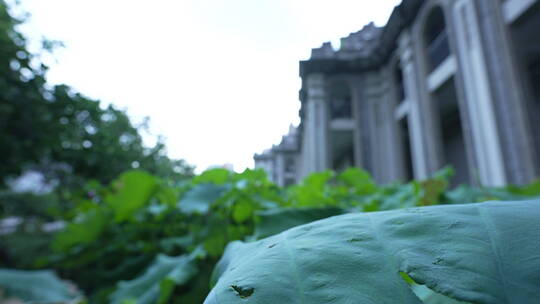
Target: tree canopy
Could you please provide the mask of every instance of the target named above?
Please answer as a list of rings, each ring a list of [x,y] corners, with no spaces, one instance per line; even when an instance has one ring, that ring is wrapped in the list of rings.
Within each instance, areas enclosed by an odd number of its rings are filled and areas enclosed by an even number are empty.
[[[28,41],[15,27],[22,22],[10,15],[8,6],[4,0],[0,0],[0,156],[0,184],[8,177],[17,176],[25,170],[37,170],[49,178],[59,179],[65,182],[75,182],[79,179],[93,179],[107,183],[124,171],[133,168],[140,168],[162,177],[180,177],[191,174],[193,169],[182,160],[173,160],[166,156],[166,147],[161,139],[154,147],[146,147],[143,143],[140,126],[135,126],[126,113],[110,105],[106,108],[98,101],[85,96],[66,85],[49,85],[46,80],[47,66],[42,63],[38,56],[29,52],[27,47]],[[55,43],[45,40],[42,47],[46,51],[53,51]]]

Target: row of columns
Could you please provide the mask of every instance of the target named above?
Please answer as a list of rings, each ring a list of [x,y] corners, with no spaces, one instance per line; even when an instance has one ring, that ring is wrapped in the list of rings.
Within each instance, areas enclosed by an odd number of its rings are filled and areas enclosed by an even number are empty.
[[[370,170],[379,181],[386,182],[402,178],[404,173],[403,154],[400,150],[398,131],[394,110],[399,105],[408,120],[414,175],[415,179],[424,179],[444,165],[442,146],[437,121],[434,117],[433,83],[437,82],[436,75],[429,71],[425,63],[426,53],[423,41],[424,23],[431,9],[437,5],[442,7],[446,17],[451,53],[446,64],[447,75],[439,71],[442,77],[453,77],[456,84],[456,90],[463,126],[468,162],[474,182],[488,186],[501,186],[509,183],[518,184],[529,182],[535,177],[535,152],[531,143],[525,110],[523,90],[519,83],[509,35],[499,1],[485,0],[435,0],[425,2],[413,25],[401,32],[395,57],[399,62],[403,77],[405,101],[398,101],[391,81],[394,61],[378,70],[364,73],[361,77],[355,75],[352,91],[355,126],[354,138],[355,164]],[[325,92],[327,74],[309,74],[306,80],[307,92],[305,126],[302,147],[302,175],[330,168],[328,102]]]

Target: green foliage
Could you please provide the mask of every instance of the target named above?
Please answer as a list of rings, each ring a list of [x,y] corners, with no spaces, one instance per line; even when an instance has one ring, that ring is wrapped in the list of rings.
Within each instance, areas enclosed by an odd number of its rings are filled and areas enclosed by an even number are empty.
[[[92,295],[94,301],[106,302],[107,295],[114,291],[115,282],[135,279],[141,270],[151,266],[158,255],[166,255],[174,259],[181,256],[197,256],[191,263],[199,270],[198,277],[191,279],[187,285],[179,281],[174,284],[169,280],[159,284],[161,289],[170,288],[171,293],[184,285],[191,286],[198,284],[198,288],[185,287],[181,297],[200,303],[208,291],[208,283],[213,266],[229,241],[241,239],[253,233],[256,215],[256,211],[285,204],[279,197],[282,190],[269,182],[262,171],[247,171],[241,174],[216,169],[208,171],[186,183],[175,185],[140,171],[127,171],[107,187],[91,186],[95,194],[91,201],[84,199],[76,200],[74,216],[65,215],[69,220],[65,229],[57,233],[52,244],[53,253],[39,258],[36,267],[53,267],[59,270],[63,276],[77,282],[79,286]]]
[[[47,194],[43,195],[27,192],[19,193],[8,191],[0,191],[0,218],[7,216],[22,216],[32,218],[39,218],[43,220],[52,220],[55,218],[52,214],[56,210],[60,209],[62,207],[58,200],[58,197],[53,194]]]
[[[257,222],[253,237],[256,239],[264,238],[278,233],[293,227],[321,219],[345,213],[345,210],[336,207],[314,208],[290,208],[276,208],[257,212]]]
[[[178,204],[178,208],[183,212],[187,214],[197,213],[200,214],[206,214],[210,209],[211,204],[221,197],[223,193],[227,190],[227,187],[222,186],[213,184],[198,184],[187,192],[182,199]]]
[[[140,171],[130,171],[121,175],[117,181],[113,183],[114,192],[110,192],[106,195],[104,200],[111,208],[115,216],[115,221],[123,221],[133,216],[139,209],[145,205],[156,190],[157,186],[157,182],[155,178],[146,172]]]
[[[118,283],[118,288],[110,297],[111,303],[116,304],[120,304],[129,301],[139,304],[167,303],[175,286],[184,284],[197,273],[196,264],[193,257],[187,256],[171,257],[163,255],[158,255],[156,259],[148,268],[143,275],[131,281],[123,282]]]
[[[325,218],[347,213],[369,212],[438,204],[451,204],[495,198],[514,199],[525,198],[524,191],[529,195],[539,195],[533,186],[501,188],[478,188],[464,186],[448,191],[449,170],[437,174],[431,179],[403,184],[376,185],[367,173],[359,169],[349,169],[339,174],[329,171],[312,175],[298,185],[283,189],[270,182],[262,170],[247,170],[242,173],[235,173],[222,169],[212,169],[180,184],[154,176],[139,170],[127,171],[106,186],[92,180],[79,191],[71,191],[69,209],[52,208],[53,212],[42,219],[65,220],[65,229],[48,234],[38,230],[22,231],[6,235],[10,241],[0,241],[8,249],[6,254],[13,262],[9,265],[30,268],[54,268],[64,277],[76,283],[94,303],[127,302],[156,303],[160,302],[181,303],[201,303],[209,292],[212,271],[227,245],[236,240],[253,241],[274,235],[291,228]],[[250,290],[239,284],[235,290],[249,300],[257,291],[250,295]],[[37,235],[43,240],[38,251],[27,245]],[[424,292],[425,298],[440,298],[440,295]],[[42,247],[52,238],[50,250]],[[24,261],[16,256],[32,256]],[[24,232],[27,238],[19,238],[20,232]],[[31,201],[39,201],[33,195]]]
[[[21,22],[10,16],[6,2],[0,0],[0,156],[0,186],[10,177],[16,177],[25,170],[31,169],[41,172],[49,179],[60,181],[64,189],[70,184],[77,186],[83,185],[88,178],[107,183],[126,170],[138,167],[161,177],[179,179],[192,173],[192,168],[183,161],[169,159],[166,155],[166,149],[161,139],[154,147],[144,147],[141,133],[146,125],[135,126],[124,111],[120,111],[112,106],[104,107],[97,101],[84,96],[65,85],[50,86],[46,84],[47,67],[40,62],[39,54],[32,54],[26,49],[27,41],[15,28]],[[56,43],[44,40],[44,52],[52,51]]]
[[[217,284],[207,298],[204,304],[251,303],[351,303],[351,298],[356,303],[422,303],[399,272],[404,272],[413,280],[437,292],[460,301],[483,304],[510,303],[536,303],[540,296],[540,274],[537,256],[540,249],[540,201],[493,202],[477,204],[423,207],[386,212],[347,214],[296,227],[271,237],[252,243],[234,242],[229,245],[216,270]]]
[[[383,210],[454,202],[467,194],[446,191],[448,176],[437,175],[434,179],[382,186],[377,186],[366,172],[358,169],[350,169],[339,174],[330,171],[308,177],[304,182],[286,189],[279,188],[269,181],[262,170],[247,170],[242,173],[235,173],[222,169],[212,169],[182,184],[174,184],[140,171],[128,171],[107,186],[91,183],[84,188],[94,193],[92,200],[85,199],[85,192],[80,192],[83,197],[74,200],[74,209],[61,216],[68,221],[66,228],[56,234],[52,243],[53,252],[46,253],[37,260],[33,267],[51,267],[59,270],[62,276],[76,282],[96,302],[107,302],[110,294],[124,294],[115,287],[118,281],[144,282],[151,270],[141,273],[144,269],[155,267],[160,263],[156,257],[160,255],[168,256],[172,259],[188,256],[198,256],[191,262],[198,270],[196,275],[182,282],[156,283],[160,290],[170,288],[172,299],[188,299],[192,302],[202,302],[208,291],[212,269],[228,243],[235,240],[255,240],[276,234],[290,228],[324,218],[350,212]],[[516,196],[507,189],[467,189],[497,195]]]
[[[61,281],[53,272],[48,270],[36,271],[28,271],[0,269],[0,303],[4,303],[3,300],[10,303],[7,299],[24,301],[24,303],[75,303],[80,296],[74,288],[65,282]]]
[[[68,224],[68,226],[64,230],[57,234],[52,246],[56,251],[66,250],[78,244],[90,244],[96,240],[101,235],[108,220],[106,214],[102,211],[98,209],[93,209],[81,215],[74,221]]]

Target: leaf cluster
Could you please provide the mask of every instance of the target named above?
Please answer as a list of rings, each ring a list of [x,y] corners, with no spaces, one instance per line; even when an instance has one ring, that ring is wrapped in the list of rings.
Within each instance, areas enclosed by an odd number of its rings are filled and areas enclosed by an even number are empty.
[[[211,274],[226,245],[236,240],[253,241],[271,236],[293,227],[321,219],[347,213],[368,212],[431,205],[501,198],[520,199],[540,194],[538,183],[527,187],[489,188],[460,187],[453,190],[447,188],[451,170],[445,169],[428,180],[411,182],[403,184],[377,185],[366,171],[352,168],[337,174],[330,171],[311,175],[297,185],[283,189],[270,182],[263,170],[248,170],[238,174],[224,169],[213,169],[187,180],[174,181],[160,178],[140,170],[127,171],[106,186],[91,181],[80,191],[71,193],[72,208],[56,214],[55,218],[65,222],[65,228],[53,234],[50,247],[33,261],[31,268],[55,268],[62,277],[74,281],[94,303],[123,303],[128,300],[137,303],[201,303],[209,291]]]

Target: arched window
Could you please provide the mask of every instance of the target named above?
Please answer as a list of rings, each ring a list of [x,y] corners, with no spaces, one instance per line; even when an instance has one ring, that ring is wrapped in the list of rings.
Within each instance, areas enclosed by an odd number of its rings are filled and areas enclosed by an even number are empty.
[[[428,67],[429,71],[433,71],[438,66],[450,55],[450,51],[449,46],[444,15],[443,10],[439,7],[435,7],[430,13],[426,21],[424,31],[424,39],[427,52]]]
[[[328,107],[330,120],[328,137],[330,145],[329,154],[329,160],[332,169],[339,172],[351,166],[354,166],[354,123],[350,123],[353,116],[351,89],[349,83],[345,80],[337,78],[329,83],[328,92]]]
[[[293,157],[294,156],[287,156],[285,159],[285,172],[288,173],[294,173],[295,171],[295,161]]]
[[[406,99],[405,98],[405,93],[404,84],[403,73],[399,63],[397,63],[395,68],[394,71],[394,78],[396,86],[396,93],[397,101],[401,102]]]
[[[348,119],[352,118],[352,113],[351,96],[350,89],[347,83],[341,82],[337,82],[330,87],[330,105],[329,103],[330,117],[332,119]]]

